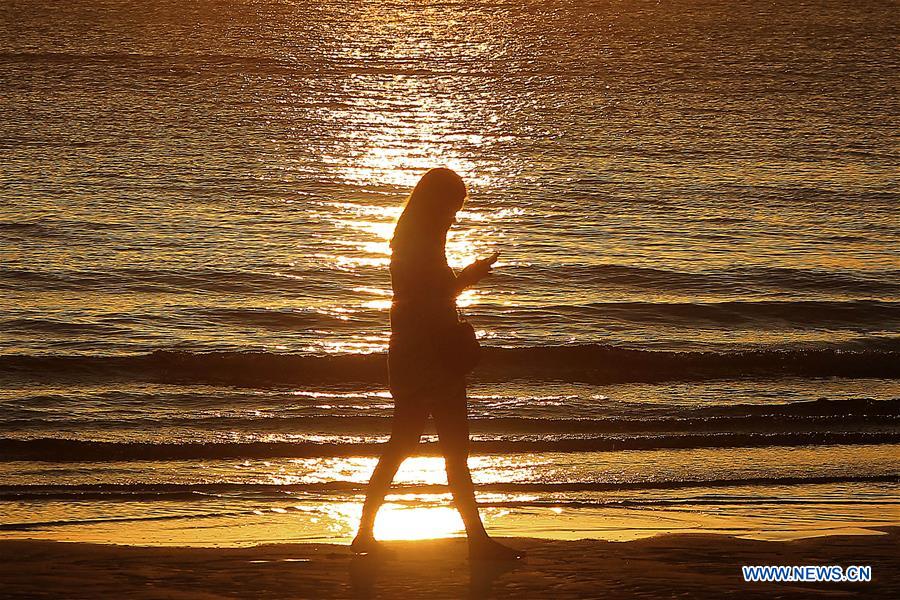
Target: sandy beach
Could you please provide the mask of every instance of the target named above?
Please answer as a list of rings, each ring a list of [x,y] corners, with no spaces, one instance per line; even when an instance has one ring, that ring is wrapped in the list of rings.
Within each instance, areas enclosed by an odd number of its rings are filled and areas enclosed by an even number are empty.
[[[168,598],[197,599],[232,598],[572,598],[666,597],[721,598],[727,596],[781,598],[833,597],[896,597],[900,590],[899,528],[885,528],[882,535],[836,536],[781,542],[739,539],[721,535],[669,535],[621,543],[590,540],[554,541],[520,538],[505,541],[528,552],[526,560],[513,564],[470,564],[465,555],[465,541],[458,539],[387,543],[397,557],[388,561],[353,557],[345,546],[322,544],[267,545],[248,548],[162,548],[34,541],[1,541],[0,594],[3,598]],[[747,564],[872,566],[873,581],[869,583],[744,583],[740,567]]]

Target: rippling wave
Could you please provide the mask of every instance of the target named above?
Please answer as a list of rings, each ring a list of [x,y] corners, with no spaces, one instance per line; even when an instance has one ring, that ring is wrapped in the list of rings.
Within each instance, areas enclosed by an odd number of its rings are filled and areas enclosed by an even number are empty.
[[[233,484],[221,483],[199,484],[97,484],[55,485],[33,484],[0,486],[0,500],[86,500],[93,499],[116,500],[155,500],[200,499],[213,496],[244,497],[258,501],[269,500],[283,500],[291,494],[304,493],[363,492],[366,485],[347,481],[299,484]],[[505,483],[477,484],[477,490],[484,492],[525,493],[530,492],[593,492],[639,490],[669,490],[691,488],[719,488],[753,486],[792,486],[840,483],[900,483],[900,474],[894,475],[858,475],[811,477],[778,477],[693,480],[545,483]],[[401,484],[392,486],[391,493],[445,493],[448,487],[438,484]],[[654,505],[667,502],[659,499],[594,501],[592,505]],[[539,503],[519,500],[510,502],[481,502],[481,506],[504,505],[568,505],[571,501],[544,501]],[[16,528],[11,525],[0,525],[0,530]],[[733,502],[737,499],[724,499]]]
[[[86,461],[171,460],[191,459],[240,458],[375,456],[381,453],[381,444],[373,443],[262,442],[228,443],[166,443],[110,442],[43,438],[39,439],[0,439],[0,460],[15,460],[72,462]],[[599,436],[568,439],[507,440],[473,441],[471,447],[474,453],[495,454],[538,452],[569,452],[705,448],[769,447],[775,446],[900,444],[900,431],[872,432],[812,432],[779,433],[725,433],[662,435]],[[425,442],[416,447],[416,455],[441,455],[439,443]]]
[[[900,397],[888,400],[860,398],[841,400],[821,400],[769,405],[751,404],[679,409],[677,417],[585,418],[498,417],[469,419],[470,429],[477,434],[487,432],[505,434],[528,433],[549,436],[560,434],[650,432],[727,432],[829,430],[838,427],[865,427],[900,426]],[[239,414],[227,416],[120,416],[110,419],[95,415],[61,416],[27,408],[16,408],[9,406],[0,420],[0,425],[22,431],[60,426],[100,428],[104,430],[147,428],[166,426],[210,430],[287,432],[325,431],[359,434],[385,433],[390,430],[391,417],[367,415],[335,415],[295,416]],[[188,402],[197,403],[197,398],[190,398]],[[173,414],[179,414],[176,402]],[[36,416],[19,416],[31,413]]]
[[[900,293],[900,270],[858,273],[763,267],[745,267],[727,270],[709,270],[692,272],[613,264],[590,264],[570,263],[563,265],[518,264],[506,266],[495,274],[493,284],[502,289],[507,286],[548,287],[561,286],[625,286],[632,289],[662,289],[695,293],[744,294],[765,291],[785,291],[858,294],[867,295],[895,295]],[[28,269],[5,269],[0,272],[0,287],[11,289],[26,286],[46,290],[113,288],[132,291],[185,291],[240,292],[249,293],[310,291],[317,277],[329,277],[351,282],[351,275],[327,265],[300,270],[293,268],[275,272],[240,270],[187,268],[179,270],[120,268],[110,271],[68,269],[63,271]],[[46,222],[29,223],[0,223],[0,229],[39,237],[64,233],[70,226],[76,229],[89,225],[77,223],[63,227]]]
[[[786,349],[764,349],[741,352],[688,352],[641,350],[599,345],[588,345],[526,348],[486,348],[476,376],[482,380],[525,379],[558,379],[599,383],[709,379],[740,376],[783,376],[900,377],[900,340],[892,339],[864,342],[852,348]],[[194,353],[171,351],[158,351],[150,354],[131,356],[0,356],[0,376],[13,376],[41,372],[44,376],[86,378],[126,378],[180,382],[227,382],[251,384],[294,383],[386,382],[386,359],[383,353],[319,356],[247,352]]]

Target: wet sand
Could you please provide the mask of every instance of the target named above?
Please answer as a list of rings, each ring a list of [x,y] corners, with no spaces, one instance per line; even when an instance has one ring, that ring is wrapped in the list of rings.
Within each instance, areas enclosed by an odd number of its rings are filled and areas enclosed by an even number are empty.
[[[124,546],[21,540],[0,542],[0,598],[181,598],[185,599],[252,598],[574,598],[663,597],[720,598],[733,594],[739,597],[793,598],[820,597],[900,597],[900,528],[884,528],[884,535],[834,536],[784,542],[739,539],[722,535],[668,535],[626,542],[540,540],[523,538],[509,539],[506,543],[528,551],[526,560],[512,564],[469,564],[463,540],[455,539],[387,543],[396,553],[396,559],[353,558],[346,546],[323,544],[266,545],[249,548],[177,548]],[[872,583],[743,583],[740,566],[744,564],[812,565],[872,565]]]

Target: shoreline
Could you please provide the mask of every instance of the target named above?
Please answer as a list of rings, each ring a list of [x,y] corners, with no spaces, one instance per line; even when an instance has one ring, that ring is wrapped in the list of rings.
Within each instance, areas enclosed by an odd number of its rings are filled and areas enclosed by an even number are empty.
[[[500,538],[529,554],[524,561],[510,564],[469,563],[463,538],[385,542],[396,554],[396,559],[353,558],[347,546],[320,543],[274,544],[240,548],[156,547],[28,540],[0,540],[0,551],[6,558],[0,565],[0,596],[7,598],[59,597],[74,598],[169,598],[198,599],[259,597],[276,598],[487,598],[671,597],[679,594],[703,598],[720,598],[729,593],[750,596],[792,598],[824,596],[887,597],[900,595],[900,527],[879,527],[875,536],[829,536],[786,541],[749,540],[722,534],[670,534],[623,542],[588,540],[563,541],[528,538]],[[744,565],[871,565],[873,578],[869,583],[744,583],[740,567]]]

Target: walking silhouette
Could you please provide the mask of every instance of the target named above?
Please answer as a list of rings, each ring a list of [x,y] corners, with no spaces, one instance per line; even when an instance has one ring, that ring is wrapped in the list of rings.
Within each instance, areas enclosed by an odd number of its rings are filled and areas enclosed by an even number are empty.
[[[449,487],[467,533],[470,558],[504,560],[520,558],[522,553],[490,539],[485,530],[479,514],[468,464],[469,437],[465,375],[477,363],[478,344],[471,326],[459,319],[456,304],[458,294],[487,276],[498,255],[475,261],[457,274],[448,266],[445,251],[447,233],[468,194],[460,176],[445,167],[428,170],[416,185],[395,228],[390,269],[394,296],[390,313],[391,327],[388,361],[390,389],[395,404],[391,435],[369,482],[358,533],[350,548],[358,553],[377,553],[381,549],[373,534],[375,517],[399,467],[419,442],[429,415],[433,416],[446,466]]]

